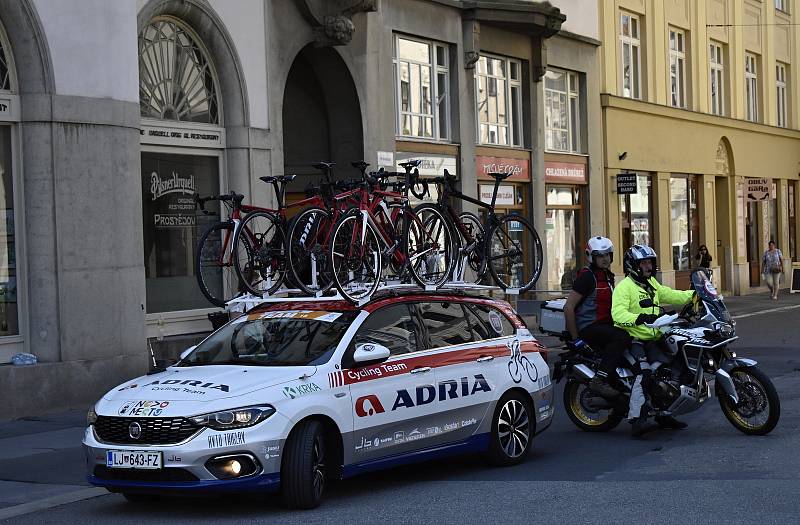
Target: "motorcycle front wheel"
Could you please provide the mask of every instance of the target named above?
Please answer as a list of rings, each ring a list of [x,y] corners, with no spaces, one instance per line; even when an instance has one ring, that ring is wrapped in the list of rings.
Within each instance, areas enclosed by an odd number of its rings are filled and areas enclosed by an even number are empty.
[[[780,402],[776,389],[768,376],[756,367],[737,367],[729,371],[740,402],[734,403],[717,382],[716,392],[722,411],[730,423],[738,430],[749,435],[765,435],[774,429],[778,422],[780,415]]]
[[[590,399],[603,399],[590,391],[586,383],[571,379],[566,384],[564,390],[564,404],[567,415],[579,429],[590,432],[606,432],[616,428],[624,417],[615,413],[613,408],[602,409],[590,406]]]

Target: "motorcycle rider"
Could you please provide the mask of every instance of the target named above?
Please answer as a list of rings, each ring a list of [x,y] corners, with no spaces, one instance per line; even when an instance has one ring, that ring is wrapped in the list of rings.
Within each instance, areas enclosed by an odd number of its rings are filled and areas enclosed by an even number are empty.
[[[637,361],[634,371],[637,373],[631,393],[628,417],[632,425],[632,435],[636,438],[649,430],[646,422],[647,411],[643,410],[651,381],[651,371],[646,351],[663,343],[661,332],[657,329],[643,326],[654,322],[659,316],[661,303],[678,305],[687,303],[693,299],[694,290],[680,291],[662,285],[653,277],[657,269],[657,254],[650,246],[634,245],[625,252],[623,259],[623,266],[626,277],[615,288],[612,298],[612,315],[615,325],[626,330],[634,340],[631,346],[631,354]],[[663,428],[683,429],[688,425],[670,416],[655,416],[656,423]]]
[[[579,349],[588,343],[602,355],[598,371],[589,384],[589,389],[606,398],[618,397],[620,393],[607,381],[614,376],[617,365],[631,341],[629,334],[623,329],[615,327],[611,315],[611,304],[614,287],[614,275],[609,268],[613,260],[613,244],[609,239],[601,236],[596,236],[588,239],[586,251],[589,264],[578,272],[571,291],[567,298],[564,309],[566,327],[573,340],[567,344],[570,348]]]

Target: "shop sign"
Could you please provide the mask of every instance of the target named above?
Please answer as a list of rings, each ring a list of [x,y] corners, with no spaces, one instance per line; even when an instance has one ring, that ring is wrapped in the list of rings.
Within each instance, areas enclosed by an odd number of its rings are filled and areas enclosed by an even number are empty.
[[[216,128],[182,127],[166,125],[158,125],[142,123],[140,130],[140,142],[148,144],[219,149],[225,147],[225,137],[223,129]]]
[[[445,169],[452,175],[457,175],[457,167],[456,158],[453,156],[434,154],[422,154],[406,152],[397,152],[395,166],[397,171],[402,171],[398,164],[411,160],[421,160],[422,164],[418,167],[420,175],[431,177],[441,177]]]
[[[569,183],[586,184],[586,164],[578,163],[561,162],[545,161],[545,181],[556,183]]]
[[[515,189],[513,185],[499,185],[497,196],[495,203],[496,206],[512,206],[516,204],[515,199]],[[488,185],[482,184],[479,186],[480,194],[480,200],[488,204],[491,204],[494,187],[494,185]]]
[[[476,155],[477,177],[486,180],[493,178],[488,173],[506,173],[510,172],[513,174],[506,180],[517,181],[530,181],[530,161],[526,159],[507,158]]]
[[[394,153],[390,151],[377,151],[377,161],[378,167],[388,168],[393,170],[395,168],[394,159]]]
[[[637,173],[621,173],[616,176],[617,193],[622,195],[631,194],[638,194],[637,183]]]
[[[764,178],[747,178],[746,181],[747,189],[746,187],[747,199],[749,201],[764,201],[769,200],[771,196],[770,194],[771,185],[769,180]]]
[[[184,175],[173,171],[165,175],[154,171],[150,173],[149,181],[150,185],[149,190],[154,227],[158,230],[163,229],[193,227],[196,223],[194,195],[196,191],[195,179],[194,175]]]
[[[0,120],[19,120],[19,111],[18,96],[7,94],[5,95],[0,95]]]

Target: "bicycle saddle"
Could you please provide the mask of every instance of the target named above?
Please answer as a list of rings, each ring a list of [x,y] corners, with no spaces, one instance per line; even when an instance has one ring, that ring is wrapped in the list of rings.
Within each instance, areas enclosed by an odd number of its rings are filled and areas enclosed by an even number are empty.
[[[397,164],[405,169],[415,168],[418,167],[422,164],[422,160],[411,160]]]
[[[298,175],[293,174],[291,175],[265,176],[258,177],[259,179],[267,183],[272,183],[277,182],[284,183],[293,181]]]
[[[491,172],[487,174],[498,180],[504,180],[509,177],[514,173],[512,172],[501,173],[499,172]]]
[[[335,165],[335,163],[331,162],[319,162],[317,163],[311,164],[313,168],[324,171],[330,171]]]

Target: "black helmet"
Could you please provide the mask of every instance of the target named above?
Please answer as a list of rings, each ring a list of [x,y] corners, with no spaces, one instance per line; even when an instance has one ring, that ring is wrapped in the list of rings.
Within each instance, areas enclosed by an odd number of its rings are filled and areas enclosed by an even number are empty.
[[[643,276],[640,269],[640,263],[645,260],[651,259],[653,264],[653,273],[657,272],[657,254],[650,246],[636,244],[630,247],[625,253],[623,259],[623,265],[624,273],[638,282],[643,283],[647,281]]]

